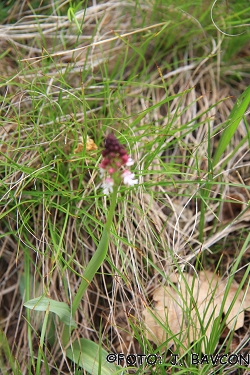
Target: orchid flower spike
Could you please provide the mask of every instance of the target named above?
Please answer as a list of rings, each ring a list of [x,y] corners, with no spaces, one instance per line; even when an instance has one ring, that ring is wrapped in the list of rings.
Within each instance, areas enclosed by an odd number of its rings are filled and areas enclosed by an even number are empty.
[[[109,134],[105,141],[105,147],[102,153],[103,158],[99,166],[100,175],[104,180],[102,186],[104,194],[108,194],[113,192],[113,188],[114,184],[118,184],[123,181],[124,185],[133,186],[138,184],[138,180],[134,178],[135,174],[131,172],[128,168],[134,164],[133,159],[128,155],[126,150],[124,146],[120,144],[114,134]]]

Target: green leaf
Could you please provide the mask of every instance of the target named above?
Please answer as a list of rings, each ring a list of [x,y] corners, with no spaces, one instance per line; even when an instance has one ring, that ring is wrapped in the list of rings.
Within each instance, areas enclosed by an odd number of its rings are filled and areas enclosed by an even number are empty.
[[[250,102],[250,85],[240,96],[237,100],[231,112],[228,122],[228,124],[221,137],[213,159],[213,167],[217,164],[229,143],[235,132],[236,131],[239,124],[243,117],[248,106]]]
[[[67,15],[70,22],[72,22],[74,20],[79,32],[82,32],[81,28],[76,17],[75,13],[75,9],[72,7],[71,6],[68,10]]]
[[[45,311],[49,308],[49,311],[54,313],[59,316],[63,323],[73,328],[77,327],[76,323],[72,317],[72,315],[69,307],[66,303],[57,301],[54,300],[44,296],[42,296],[28,301],[24,303],[24,307],[37,311]]]
[[[0,370],[3,375],[12,373],[14,375],[21,375],[22,373],[17,360],[13,355],[10,348],[8,340],[1,328],[0,330]]]
[[[119,366],[116,366],[112,363],[107,362],[107,358],[108,354],[104,349],[99,347],[99,345],[95,343],[90,340],[83,338],[74,342],[66,351],[66,356],[79,366],[86,370],[86,371],[92,375],[99,375],[100,372],[103,375],[109,375],[119,370]],[[101,350],[101,356],[99,351]],[[98,370],[100,366],[100,371]]]

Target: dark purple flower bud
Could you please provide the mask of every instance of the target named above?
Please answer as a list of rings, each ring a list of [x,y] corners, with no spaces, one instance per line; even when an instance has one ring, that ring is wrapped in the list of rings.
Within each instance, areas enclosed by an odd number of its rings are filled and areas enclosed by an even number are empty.
[[[128,163],[127,162],[129,158],[130,157],[126,154],[127,155],[123,155],[121,158],[124,163]]]
[[[104,157],[108,155],[108,153],[109,153],[107,149],[104,149],[102,152],[102,156]]]
[[[121,148],[119,152],[121,156],[127,154],[127,151],[123,148]]]

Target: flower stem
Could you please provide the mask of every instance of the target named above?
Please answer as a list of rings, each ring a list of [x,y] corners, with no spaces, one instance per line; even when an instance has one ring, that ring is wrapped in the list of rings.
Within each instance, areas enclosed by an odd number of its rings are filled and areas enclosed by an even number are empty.
[[[86,290],[90,284],[96,273],[102,264],[107,254],[108,247],[111,227],[115,210],[116,205],[118,188],[118,184],[114,184],[113,191],[111,198],[111,202],[107,218],[107,221],[104,227],[101,239],[95,253],[92,257],[85,270],[84,275],[79,288],[73,300],[72,307],[72,316],[73,318],[79,306],[84,294]],[[64,328],[62,340],[64,345],[67,345],[70,337],[70,327],[65,326]]]

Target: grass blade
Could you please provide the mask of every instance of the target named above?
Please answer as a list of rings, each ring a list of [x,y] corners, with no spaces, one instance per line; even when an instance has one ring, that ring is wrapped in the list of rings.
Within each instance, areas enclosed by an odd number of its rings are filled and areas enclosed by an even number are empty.
[[[250,102],[250,85],[241,95],[237,100],[231,112],[231,114],[228,121],[228,125],[224,131],[221,137],[213,159],[213,167],[218,164],[219,161],[222,155],[226,149],[229,143],[237,129],[238,126],[243,117],[248,106]]]

